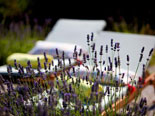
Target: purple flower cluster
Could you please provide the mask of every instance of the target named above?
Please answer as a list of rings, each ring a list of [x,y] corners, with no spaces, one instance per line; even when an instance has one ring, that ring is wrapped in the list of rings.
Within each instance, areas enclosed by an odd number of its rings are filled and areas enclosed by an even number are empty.
[[[68,66],[66,65],[65,58],[65,52],[59,53],[58,49],[55,50],[57,57],[57,66],[54,61],[48,63],[48,59],[45,52],[44,54],[45,62],[43,67],[41,67],[40,59],[37,58],[38,63],[37,66],[37,74],[32,68],[31,61],[27,61],[26,72],[23,67],[14,60],[14,67],[18,71],[21,78],[18,79],[15,88],[13,83],[12,68],[10,65],[6,68],[11,79],[7,80],[0,75],[0,111],[4,112],[5,114],[22,115],[55,116],[58,115],[83,115],[81,116],[88,115],[100,115],[103,110],[107,110],[107,107],[111,107],[112,105],[105,104],[104,108],[101,103],[104,101],[106,96],[107,96],[110,104],[115,102],[111,100],[113,96],[116,99],[116,93],[120,92],[119,87],[123,82],[116,79],[118,75],[116,71],[114,76],[113,69],[115,66],[115,70],[121,66],[119,53],[120,49],[120,45],[117,41],[115,44],[112,38],[111,41],[111,51],[113,54],[117,52],[119,56],[107,56],[107,59],[103,59],[102,56],[104,55],[103,51],[104,47],[102,44],[98,53],[96,50],[96,46],[93,40],[94,34],[92,33],[91,35],[87,35],[87,43],[91,53],[87,54],[82,53],[82,48],[78,53],[76,45],[73,54],[73,59],[75,62],[75,64],[72,63],[71,59],[68,59]],[[147,103],[146,98],[140,100],[140,104],[135,106],[132,110],[131,107],[127,106],[126,111],[127,115],[130,115],[134,112],[135,115],[145,115],[147,111]],[[107,85],[105,91],[103,85],[107,78],[109,83],[115,85],[115,93],[111,93],[113,88],[109,85]],[[80,73],[80,66],[86,67],[86,71],[84,74]],[[141,51],[139,62],[141,62],[143,56],[144,46]],[[82,56],[82,65],[77,60],[78,56]],[[105,50],[106,56],[110,50],[108,50],[108,45],[106,45]],[[119,72],[119,76],[122,80],[125,74]],[[129,65],[129,55],[127,55],[127,65]],[[153,51],[154,50],[150,50],[149,57],[150,57]],[[143,68],[143,73],[145,73],[145,65]],[[97,58],[101,58],[98,62]],[[44,68],[45,71],[41,71]],[[121,98],[121,96],[118,97]]]

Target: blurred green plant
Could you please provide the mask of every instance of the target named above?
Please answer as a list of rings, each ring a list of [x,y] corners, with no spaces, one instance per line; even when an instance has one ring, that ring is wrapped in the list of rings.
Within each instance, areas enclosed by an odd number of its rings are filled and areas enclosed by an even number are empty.
[[[155,52],[153,52],[153,54],[149,64],[151,66],[155,66]]]
[[[115,21],[111,16],[109,19],[108,17],[107,23],[108,21],[108,26],[107,30],[119,32],[130,33],[144,34],[155,35],[155,30],[151,28],[150,24],[149,23],[137,22],[139,21],[135,18],[132,22],[131,20],[129,24],[124,18],[120,17],[120,20],[119,21]]]
[[[5,22],[5,20],[7,17],[11,17],[18,16],[24,13],[26,9],[27,9],[30,2],[29,0],[0,0],[0,13],[3,17],[3,22]]]
[[[10,55],[15,52],[26,53],[34,47],[35,42],[38,40],[42,40],[44,39],[46,35],[50,30],[51,29],[49,25],[51,21],[50,19],[46,19],[45,22],[46,23],[42,26],[41,26],[36,23],[35,23],[33,27],[30,26],[30,24],[24,24],[22,21],[17,23],[12,22],[9,26],[10,27],[6,27],[4,24],[0,24],[0,51],[1,49],[0,56],[0,65],[2,65],[6,64],[6,58]]]

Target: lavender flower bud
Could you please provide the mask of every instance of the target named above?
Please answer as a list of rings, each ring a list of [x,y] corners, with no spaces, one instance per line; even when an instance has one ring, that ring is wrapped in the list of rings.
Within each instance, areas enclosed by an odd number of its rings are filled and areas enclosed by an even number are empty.
[[[120,43],[114,43],[116,44],[116,48],[118,48],[119,50],[120,46]]]
[[[112,72],[112,61],[110,64],[110,69]]]
[[[32,68],[31,65],[30,59],[29,61],[28,59],[27,64],[30,68]],[[19,66],[19,68],[20,68],[20,67]]]
[[[113,39],[111,39],[111,48],[113,48]]]
[[[51,63],[49,63],[49,70],[51,70]]]
[[[54,61],[52,59],[52,66],[54,66]]]
[[[108,53],[108,45],[106,45],[106,53]]]
[[[111,59],[112,58],[108,57],[109,61],[109,63],[111,63]]]
[[[63,50],[62,54],[62,58],[64,62],[65,56],[65,54]]]
[[[140,57],[139,62],[141,62],[143,57],[143,54],[140,54]]]
[[[57,47],[56,49],[56,53],[57,57],[59,57],[59,53]]]
[[[86,62],[86,56],[87,55],[83,54],[83,60],[85,64]]]
[[[84,108],[83,106],[80,112],[83,113],[84,113]]]
[[[73,58],[76,59],[77,59],[77,54],[78,56],[77,52],[74,52],[73,54]]]
[[[48,62],[48,59],[45,52],[44,53],[44,57],[46,62]]]
[[[7,71],[9,75],[11,72],[9,66],[7,66]]]
[[[127,107],[127,111],[129,111],[130,107],[128,103]]]
[[[149,55],[150,57],[154,49],[152,48],[149,53]]]
[[[144,51],[144,47],[142,47],[141,52],[142,55]]]
[[[89,41],[90,37],[89,39],[89,34],[87,34],[87,41],[89,45]]]
[[[101,45],[100,50],[100,55],[103,55],[103,45]]]
[[[86,74],[86,80],[88,83],[88,76]]]
[[[97,58],[97,51],[95,51],[95,58]]]
[[[94,52],[95,48],[95,43],[93,43],[92,48],[92,52]]]
[[[63,100],[63,107],[66,108],[67,106],[66,102]]]
[[[89,55],[87,55],[87,60],[91,60],[89,58]]]
[[[70,73],[69,72],[68,70],[67,73],[67,74],[69,78],[72,78]]]
[[[142,97],[139,104],[140,109],[141,108],[142,108],[144,104],[143,99]]]
[[[11,73],[12,73],[12,69],[11,65],[8,65],[9,68]]]
[[[71,94],[72,90],[72,86],[73,85],[69,84],[69,91]]]
[[[108,86],[107,85],[106,90],[108,94],[109,96],[110,94],[110,90]]]
[[[16,59],[14,59],[14,63],[15,69],[18,69]]]
[[[57,66],[55,64],[55,72],[57,72]]]
[[[77,49],[77,46],[75,44],[74,51],[75,53]]]
[[[145,116],[147,111],[147,106],[144,106],[141,111],[141,116]]]
[[[47,64],[48,63],[44,62],[44,69],[47,70]]]
[[[40,62],[40,58],[38,56],[37,58],[38,64]]]
[[[91,34],[91,41],[93,41],[94,35],[93,31]]]
[[[83,55],[82,54],[82,49],[80,49],[79,56]]]
[[[123,73],[122,76],[123,79],[125,74],[125,73]]]
[[[92,84],[91,92],[94,92],[95,90],[94,84],[93,86]]]
[[[72,67],[74,75],[75,75],[75,67]]]
[[[115,56],[115,67],[117,68],[118,63],[117,62],[117,58]]]
[[[68,61],[69,59],[69,64],[71,67],[71,59],[69,57]]]
[[[129,55],[127,55],[127,62],[129,62]]]
[[[118,56],[118,65],[120,66],[121,65],[120,62],[120,56]]]
[[[104,66],[105,62],[103,59],[103,64]]]

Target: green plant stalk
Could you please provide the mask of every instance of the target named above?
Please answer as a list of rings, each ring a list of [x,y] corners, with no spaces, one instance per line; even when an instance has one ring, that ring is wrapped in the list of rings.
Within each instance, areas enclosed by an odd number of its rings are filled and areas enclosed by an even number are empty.
[[[139,67],[140,63],[139,61],[135,72],[135,73],[134,77],[132,81],[132,87],[134,82],[134,81]]]

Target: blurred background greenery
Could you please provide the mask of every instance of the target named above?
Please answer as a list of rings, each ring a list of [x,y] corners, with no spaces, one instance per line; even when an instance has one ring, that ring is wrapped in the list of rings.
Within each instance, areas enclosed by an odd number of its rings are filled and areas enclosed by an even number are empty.
[[[0,65],[6,64],[6,58],[11,54],[15,52],[21,52],[25,53],[31,50],[37,40],[43,40],[47,35],[52,28],[56,21],[60,18],[65,18],[88,19],[102,19],[106,20],[107,24],[106,30],[120,32],[131,33],[146,34],[155,35],[154,15],[155,15],[154,9],[152,7],[140,9],[136,7],[131,9],[125,8],[120,8],[119,6],[115,7],[103,6],[102,5],[97,8],[93,9],[89,8],[89,9],[85,7],[85,4],[81,4],[81,2],[78,2],[76,7],[74,3],[74,5],[67,5],[60,6],[60,3],[58,4],[48,0],[42,1],[44,0],[0,0],[0,51],[1,49],[0,56]],[[150,63],[155,64],[155,55],[153,55],[153,59]]]

